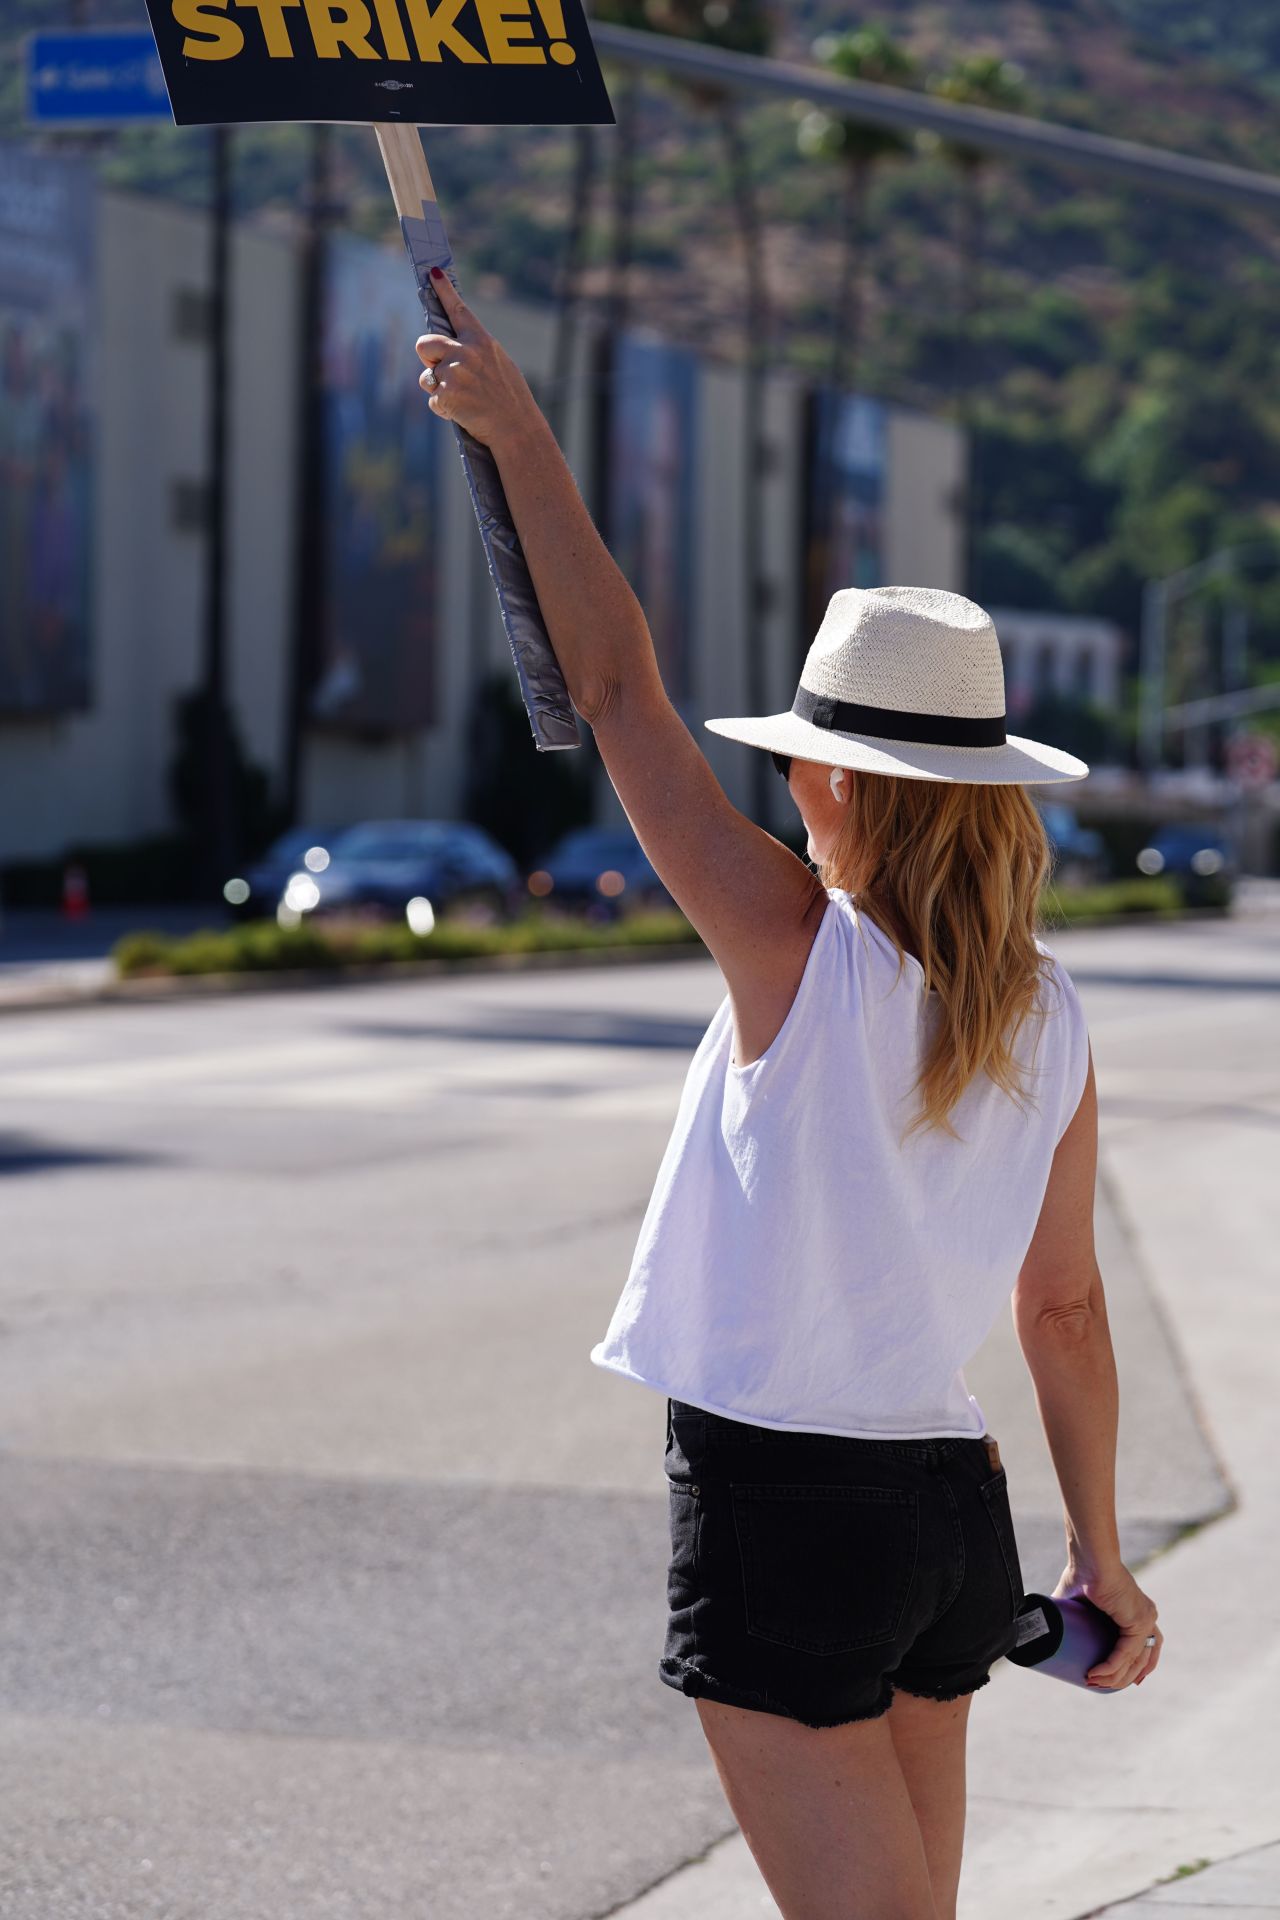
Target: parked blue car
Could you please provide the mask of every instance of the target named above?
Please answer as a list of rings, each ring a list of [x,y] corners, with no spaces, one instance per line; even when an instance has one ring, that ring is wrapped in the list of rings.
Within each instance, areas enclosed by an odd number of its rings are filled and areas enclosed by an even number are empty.
[[[526,882],[530,896],[564,908],[589,911],[597,918],[614,918],[637,907],[671,907],[673,900],[629,827],[595,826],[571,830],[529,874]]]
[[[1150,877],[1161,875],[1176,879],[1189,906],[1225,907],[1231,903],[1239,864],[1233,842],[1214,825],[1194,822],[1170,824],[1159,829],[1135,857],[1139,871]]]
[[[1053,854],[1053,880],[1060,885],[1089,885],[1103,878],[1108,868],[1105,842],[1096,831],[1083,827],[1072,809],[1060,802],[1036,802]]]
[[[234,915],[242,920],[275,917],[278,904],[292,876],[326,864],[346,829],[324,825],[292,828],[280,835],[259,859],[242,874],[228,880],[224,888],[224,899]]]
[[[472,823],[449,820],[397,819],[363,823],[347,829],[335,843],[330,859],[321,870],[298,874],[284,896],[285,907],[304,915],[364,911],[375,917],[405,918],[410,902],[428,901],[433,914],[463,904],[480,908],[489,918],[506,918],[524,899],[516,862],[487,832]],[[416,909],[409,922],[421,931],[429,930],[431,917]]]

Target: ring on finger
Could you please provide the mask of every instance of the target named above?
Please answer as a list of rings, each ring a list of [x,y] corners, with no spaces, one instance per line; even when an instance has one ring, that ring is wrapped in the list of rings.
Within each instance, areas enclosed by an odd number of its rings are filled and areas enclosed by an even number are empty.
[[[436,391],[439,387],[440,383],[435,364],[427,365],[423,378],[423,385],[429,391]]]

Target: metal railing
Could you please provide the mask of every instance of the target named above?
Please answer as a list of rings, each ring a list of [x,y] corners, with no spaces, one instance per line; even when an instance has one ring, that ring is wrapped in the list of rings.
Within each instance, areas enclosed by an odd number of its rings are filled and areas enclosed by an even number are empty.
[[[920,91],[842,78],[819,68],[707,47],[677,38],[592,21],[592,39],[600,56],[623,64],[658,68],[675,76],[749,94],[807,100],[840,115],[896,130],[917,129],[990,153],[1105,175],[1111,183],[1217,205],[1280,212],[1280,177],[1020,115],[953,103]]]

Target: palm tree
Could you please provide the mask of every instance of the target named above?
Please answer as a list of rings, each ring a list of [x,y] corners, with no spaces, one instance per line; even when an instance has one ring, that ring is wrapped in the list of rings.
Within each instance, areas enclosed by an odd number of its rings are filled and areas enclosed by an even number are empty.
[[[749,711],[763,711],[767,703],[763,619],[767,589],[759,571],[764,529],[762,476],[768,462],[761,429],[764,387],[771,358],[773,323],[766,281],[763,238],[756,183],[742,135],[737,101],[729,89],[710,81],[681,79],[674,84],[701,111],[713,114],[724,149],[742,253],[744,276],[743,321],[743,404],[747,443],[740,476],[743,550],[746,571],[743,638]],[[765,58],[771,51],[774,35],[769,9],[759,0],[644,0],[647,21],[654,31],[719,49]],[[765,755],[750,757],[751,812],[760,823],[767,818],[773,790]]]
[[[747,296],[744,306],[745,343],[748,360],[754,353],[762,365],[767,355],[770,317],[766,295],[762,236],[755,181],[743,141],[735,97],[728,87],[709,79],[691,79],[681,76],[671,82],[677,92],[689,98],[699,110],[714,114],[724,147],[743,255]],[[644,25],[655,33],[737,53],[766,57],[773,47],[773,27],[768,7],[759,0],[643,0]]]
[[[633,238],[635,154],[640,89],[634,66],[623,66],[620,77],[612,77],[605,62],[606,77],[616,108],[609,267],[603,326],[595,344],[592,371],[592,438],[590,496],[594,515],[606,541],[611,514],[609,462],[616,341],[627,319],[628,281]],[[563,274],[555,368],[567,377],[577,276],[570,268]],[[647,26],[645,0],[598,0],[592,10],[594,19],[638,30]],[[594,162],[592,157],[583,160],[580,145],[577,196],[581,199],[584,225]],[[585,153],[594,156],[594,147],[589,141]]]
[[[985,186],[991,155],[956,138],[937,143],[959,172],[961,189],[957,244],[959,263],[959,350],[956,356],[955,409],[968,457],[968,471],[962,499],[962,529],[967,589],[973,588],[973,551],[979,519],[979,450],[974,429],[973,401],[982,377],[977,325],[981,298],[981,278],[985,240]],[[930,90],[939,97],[960,104],[1007,112],[1025,111],[1028,100],[1021,67],[994,54],[977,53],[959,56],[947,72],[930,82]]]
[[[595,150],[592,127],[582,125],[573,127],[573,159],[566,239],[556,282],[556,320],[549,402],[546,410],[557,439],[563,443],[569,381],[575,341],[579,276],[595,172]]]
[[[741,470],[743,543],[749,572],[745,597],[744,647],[748,701],[760,712],[766,701],[763,647],[764,587],[758,571],[763,534],[761,477],[766,464],[760,427],[762,391],[770,359],[772,318],[766,290],[762,227],[755,181],[742,135],[736,99],[729,89],[712,81],[680,78],[668,83],[701,111],[713,114],[725,152],[744,265],[744,407],[749,442]],[[638,0],[603,0],[592,9],[595,17],[730,51],[764,57],[772,48],[773,29],[768,7],[759,0]],[[765,755],[751,757],[752,807],[756,819],[765,819],[772,792]],[[622,325],[623,307],[616,297],[611,303],[610,333]],[[615,218],[615,258],[624,251]]]
[[[833,319],[830,384],[838,391],[854,385],[861,342],[863,247],[866,207],[872,173],[883,160],[913,153],[915,144],[912,136],[817,109],[803,115],[797,141],[803,154],[836,160],[845,168],[842,216],[843,254],[841,278]],[[913,56],[898,45],[884,27],[873,23],[846,34],[820,36],[812,48],[817,60],[841,77],[890,86],[909,87],[917,82],[918,66]]]

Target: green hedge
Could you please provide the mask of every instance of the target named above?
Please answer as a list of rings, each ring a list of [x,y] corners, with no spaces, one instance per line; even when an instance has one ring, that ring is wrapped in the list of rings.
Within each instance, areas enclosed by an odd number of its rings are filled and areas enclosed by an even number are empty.
[[[702,945],[698,935],[683,915],[669,911],[636,914],[604,925],[531,915],[506,925],[470,925],[460,922],[440,922],[429,935],[416,935],[403,924],[355,928],[310,924],[288,929],[269,921],[250,922],[224,930],[204,930],[179,938],[144,930],[121,939],[112,951],[117,973],[125,978],[159,974],[194,974],[311,969],[440,958],[455,959],[494,954],[576,950],[678,943]]]
[[[700,937],[681,913],[669,910],[635,914],[601,925],[531,913],[507,925],[475,925],[444,921],[423,937],[401,924],[353,928],[315,923],[287,930],[270,921],[244,923],[224,930],[211,929],[180,937],[144,930],[122,938],[112,951],[116,969],[121,978],[317,969],[437,958],[458,959],[481,955],[630,947],[676,943],[701,947]],[[1046,931],[1124,916],[1173,917],[1185,910],[1178,883],[1166,878],[1136,879],[1077,889],[1048,890],[1042,903]]]
[[[1047,888],[1042,900],[1042,914],[1047,930],[1120,917],[1174,917],[1186,911],[1186,902],[1176,880],[1158,877],[1148,878],[1137,877],[1079,888]]]

